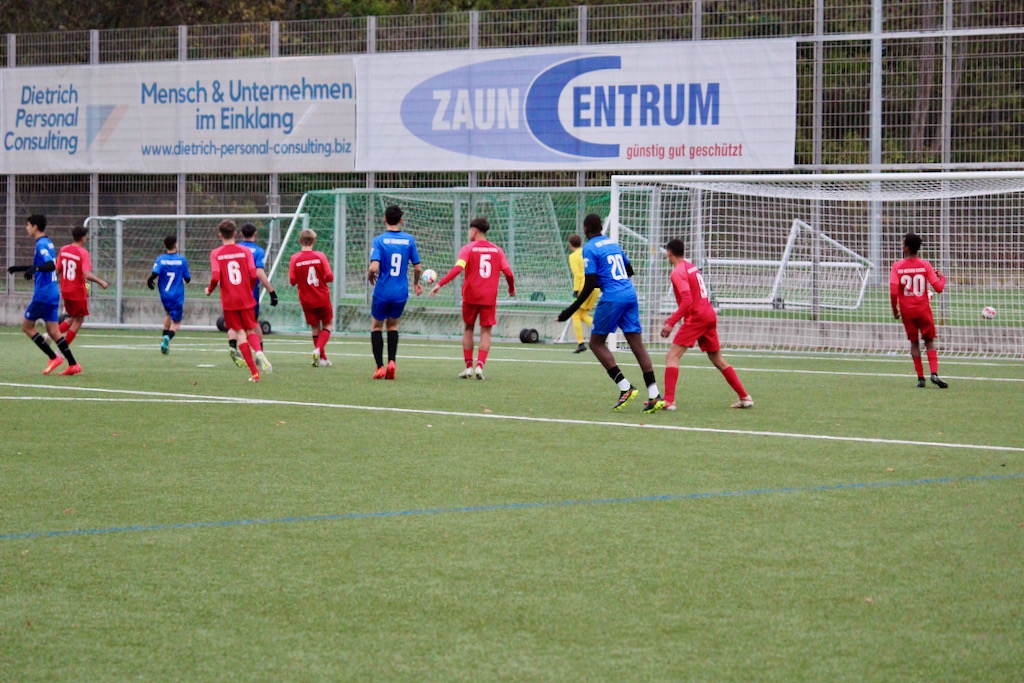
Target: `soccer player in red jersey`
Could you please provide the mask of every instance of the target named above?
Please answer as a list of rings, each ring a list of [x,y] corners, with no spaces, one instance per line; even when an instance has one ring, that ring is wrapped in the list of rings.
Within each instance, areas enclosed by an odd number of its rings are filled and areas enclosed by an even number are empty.
[[[60,277],[60,289],[68,319],[61,323],[59,328],[68,344],[72,342],[84,321],[85,317],[89,315],[87,282],[94,282],[104,289],[108,288],[108,283],[94,275],[89,252],[84,246],[89,231],[84,227],[75,227],[72,231],[73,243],[62,247],[58,253],[56,267]]]
[[[496,323],[496,303],[499,284],[499,272],[504,274],[507,283],[509,296],[514,298],[515,292],[513,272],[502,249],[485,238],[490,226],[486,218],[478,217],[471,222],[468,234],[469,242],[459,252],[456,263],[450,271],[434,285],[429,294],[433,297],[446,284],[465,271],[462,292],[462,313],[464,322],[463,347],[466,369],[458,375],[464,379],[474,376],[480,380],[484,379],[483,369],[490,349],[492,328]],[[474,335],[475,323],[478,318],[480,323],[480,345],[475,371],[473,365]]]
[[[220,283],[223,314],[226,327],[237,332],[238,347],[251,373],[250,381],[256,382],[260,380],[260,373],[254,361],[253,351],[262,351],[258,337],[253,332],[257,324],[254,311],[255,303],[252,293],[257,276],[253,255],[250,250],[235,243],[237,227],[233,220],[225,219],[217,227],[223,245],[210,253],[211,281],[205,292],[209,297]]]
[[[333,318],[333,310],[328,283],[333,282],[334,276],[325,254],[313,249],[317,234],[311,229],[302,229],[299,235],[300,251],[291,256],[289,266],[289,283],[298,287],[298,298],[306,320],[311,327],[314,346],[312,367],[328,367],[332,365],[325,352],[325,347],[330,337]]]
[[[699,269],[684,258],[684,242],[679,239],[671,239],[665,247],[669,263],[673,266],[671,281],[678,308],[665,322],[660,333],[663,338],[668,338],[677,322],[683,321],[666,355],[665,384],[665,410],[675,410],[675,393],[679,370],[679,361],[687,349],[697,344],[720,371],[740,399],[730,407],[742,409],[751,408],[754,404],[752,397],[746,392],[735,371],[722,357],[717,330],[717,316],[711,304],[708,290]]]
[[[893,264],[890,276],[890,300],[894,317],[902,320],[911,348],[911,355],[918,378],[917,388],[926,387],[919,343],[919,337],[924,339],[930,371],[931,382],[944,390],[949,385],[938,377],[938,357],[934,342],[936,330],[930,305],[928,287],[929,283],[938,294],[945,289],[946,277],[935,270],[929,262],[917,256],[923,239],[912,231],[905,235],[903,242],[903,258]]]

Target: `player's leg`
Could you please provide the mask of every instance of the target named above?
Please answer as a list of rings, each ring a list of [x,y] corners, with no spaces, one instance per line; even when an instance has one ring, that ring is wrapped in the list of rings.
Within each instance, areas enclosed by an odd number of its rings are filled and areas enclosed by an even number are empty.
[[[708,358],[712,363],[723,375],[730,386],[737,394],[739,400],[730,407],[743,409],[753,407],[754,403],[752,398],[744,388],[735,371],[727,362],[722,355],[720,350],[707,351]]]
[[[236,337],[238,344],[238,351],[242,356],[251,374],[250,381],[259,381],[260,377],[260,371],[257,365],[251,346],[248,333],[244,322],[239,322],[240,327],[236,329]],[[237,314],[243,312],[231,312]]]
[[[675,395],[679,372],[680,359],[688,348],[673,342],[666,354],[665,369],[665,394],[666,410],[675,410]]]
[[[574,332],[577,339],[577,346],[572,353],[580,353],[586,351],[586,346],[584,342],[583,327],[583,318],[584,312],[582,308],[576,310],[571,317]]]
[[[244,358],[239,349],[238,332],[228,327],[227,333],[229,348],[229,355],[237,367],[247,367],[247,363]],[[226,318],[228,313],[224,312]]]
[[[44,337],[37,330],[35,324],[36,317],[39,313],[35,310],[35,302],[31,302],[26,309],[22,323],[22,330],[40,349],[48,358],[49,362],[42,374],[49,374],[58,366],[63,363],[63,359],[58,357]]]
[[[462,338],[462,346],[464,357],[465,369],[459,374],[459,378],[469,378],[473,376],[474,333],[475,329],[475,320],[468,322],[464,322],[464,328]]]
[[[934,343],[934,338],[925,337],[924,341],[929,365],[931,382],[941,389],[948,388],[948,383],[939,378],[938,371],[938,363],[937,350]]]
[[[628,331],[623,327],[624,336],[640,366],[643,373],[644,382],[648,389],[649,399],[645,404],[642,412],[648,413],[660,410],[667,404],[660,393],[650,356],[642,340],[642,333],[638,331]]]
[[[380,319],[375,314],[371,314],[371,346],[376,368],[373,379],[384,379],[386,371],[383,358],[384,348],[384,344],[383,329],[385,316],[382,313]],[[376,306],[378,300],[374,298],[374,305]]]
[[[331,327],[333,319],[332,313],[330,307],[324,307],[319,310],[320,320],[317,328],[318,330],[316,337],[317,350],[319,354],[319,359],[318,363],[319,367],[329,367],[333,364],[328,358],[326,352],[326,345],[330,338],[332,331]]]
[[[479,380],[483,380],[484,376],[483,369],[488,357],[491,344],[493,325],[485,325],[481,318],[480,337],[480,341],[475,372],[475,377]]]
[[[388,316],[385,323],[387,334],[387,345],[388,361],[385,372],[385,379],[395,380],[396,372],[396,365],[397,351],[399,340],[398,323],[405,306],[405,302],[393,302],[390,308]]]
[[[254,356],[260,371],[273,372],[273,366],[265,354],[263,346],[263,338],[259,321],[259,315],[260,307],[258,302],[252,310],[253,313],[252,326],[246,329],[246,337],[251,348],[254,352]]]
[[[926,386],[919,342],[913,339],[910,343],[910,353],[918,379],[917,388],[923,388]]]
[[[596,306],[589,347],[620,391],[620,396],[613,410],[620,410],[624,405],[635,397],[639,392],[624,375],[617,365],[613,354],[607,345],[607,336],[617,329],[620,317],[620,305],[602,301]]]
[[[81,372],[81,367],[75,359],[66,339],[60,334],[56,311],[58,309],[54,306],[54,314],[52,318],[44,318],[47,331],[51,338],[56,339],[56,346],[68,363],[68,367],[60,374],[64,375],[73,375]]]
[[[68,328],[63,335],[68,344],[71,344],[84,323],[84,316],[74,316],[69,318],[64,322],[69,322]],[[58,333],[62,332],[60,324],[58,325]]]

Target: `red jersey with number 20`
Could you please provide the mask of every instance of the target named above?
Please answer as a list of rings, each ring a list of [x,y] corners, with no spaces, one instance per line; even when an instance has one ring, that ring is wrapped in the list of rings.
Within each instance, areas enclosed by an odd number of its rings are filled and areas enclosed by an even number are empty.
[[[478,240],[466,244],[460,251],[456,263],[464,268],[464,278],[462,290],[463,301],[467,303],[490,306],[495,306],[499,284],[499,272],[504,273],[512,288],[511,281],[513,274],[504,252],[500,247],[486,240]]]
[[[65,300],[82,301],[87,300],[85,273],[92,270],[89,252],[84,248],[71,244],[63,247],[59,250],[56,263],[56,267],[60,276],[60,287],[61,295]]]
[[[255,307],[256,303],[252,295],[253,285],[257,280],[256,269],[253,254],[249,249],[235,244],[226,244],[213,250],[210,257],[211,271],[211,288],[220,283],[222,308],[226,311],[244,310]]]
[[[901,315],[905,318],[930,317],[931,313],[927,285],[931,284],[936,292],[942,292],[946,283],[945,276],[939,276],[928,261],[914,256],[897,261],[892,268],[890,278],[890,297],[896,297]]]
[[[678,305],[677,310],[667,319],[666,324],[674,325],[685,318],[687,322],[700,322],[709,323],[717,320],[717,316],[711,304],[708,290],[699,269],[693,264],[685,260],[680,260],[675,266],[670,276],[674,294]]]
[[[303,250],[291,255],[289,266],[289,280],[292,285],[298,287],[298,298],[303,309],[331,308],[329,283],[333,282],[334,276],[326,257],[324,253],[312,250]]]

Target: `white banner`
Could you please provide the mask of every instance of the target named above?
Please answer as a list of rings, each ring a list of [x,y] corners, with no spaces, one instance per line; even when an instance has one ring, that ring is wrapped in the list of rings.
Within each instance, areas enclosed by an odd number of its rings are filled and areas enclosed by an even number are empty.
[[[0,69],[0,173],[30,174],[76,172],[203,173],[338,172],[354,169],[355,77],[352,57],[323,57],[147,63],[118,65]]]
[[[747,40],[468,51],[383,55],[358,58],[357,171],[597,169],[636,170],[665,169],[783,169],[794,165],[796,110],[796,42],[789,40]]]

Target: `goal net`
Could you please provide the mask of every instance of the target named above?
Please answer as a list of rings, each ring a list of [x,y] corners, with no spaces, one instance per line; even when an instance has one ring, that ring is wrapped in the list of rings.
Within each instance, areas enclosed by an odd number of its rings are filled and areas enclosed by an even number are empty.
[[[985,173],[937,173],[731,176],[613,176],[608,234],[617,239],[634,263],[647,344],[665,346],[658,335],[663,319],[675,308],[663,246],[673,237],[685,241],[687,258],[701,268],[719,314],[719,334],[727,347],[800,351],[900,352],[908,346],[901,324],[893,319],[889,301],[889,269],[902,255],[902,237],[911,230],[923,236],[921,255],[948,277],[946,290],[931,300],[943,354],[1018,356],[1024,355],[1024,334],[1021,330],[1024,276],[1021,221],[1024,216],[1024,172],[989,172]],[[995,319],[981,317],[986,306],[996,309]]]

